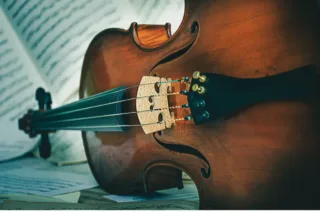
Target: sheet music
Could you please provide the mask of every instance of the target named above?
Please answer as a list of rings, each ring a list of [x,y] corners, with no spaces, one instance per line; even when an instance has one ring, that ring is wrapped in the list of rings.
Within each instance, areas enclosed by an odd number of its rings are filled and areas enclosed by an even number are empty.
[[[181,200],[177,201],[161,201],[143,202],[120,204],[84,204],[80,203],[76,204],[72,203],[37,203],[6,201],[0,205],[0,209],[15,210],[195,210],[199,209],[199,204],[196,202],[186,201]]]
[[[27,52],[23,48],[22,44],[7,19],[1,8],[0,9],[0,80],[0,119],[9,120],[15,123],[19,117],[25,113],[27,108],[33,108],[37,106],[34,96],[37,86],[47,87],[37,73],[36,68],[28,56]]]
[[[24,115],[27,109],[37,108],[37,104],[34,95],[37,86],[47,87],[36,71],[36,68],[29,57],[6,17],[2,9],[0,7],[0,88],[0,162],[21,156],[34,148],[37,143],[37,139],[30,140],[28,136],[18,129],[18,119]]]
[[[17,31],[27,47],[39,68],[39,71],[51,87],[51,91],[55,91],[58,95],[59,101],[63,102],[70,93],[76,90],[79,86],[82,63],[86,49],[95,35],[107,28],[113,27],[128,28],[134,19],[132,10],[128,7],[130,3],[126,0],[60,0],[35,0],[31,1],[23,0],[2,0],[6,13],[13,23]]]
[[[10,162],[0,164],[0,194],[31,194],[43,196],[52,196],[86,189],[94,187],[98,185],[89,169],[88,164],[65,167],[57,167],[41,159],[31,158],[27,158],[25,159],[20,159]],[[88,172],[84,175],[83,171],[86,168]]]
[[[173,189],[161,190],[156,192],[133,195],[105,195],[104,197],[120,203],[131,202],[147,201],[164,200],[184,200],[195,201],[199,201],[199,198],[197,189],[195,185],[191,183],[189,184],[185,184],[183,189],[179,190],[175,188]]]
[[[78,191],[76,192],[75,192],[49,197],[40,196],[27,194],[0,194],[0,203],[6,200],[15,201],[34,202],[55,202],[62,203],[66,202],[71,203],[78,203],[80,195],[80,192]]]
[[[94,204],[104,204],[108,203],[113,204],[117,202],[104,198],[103,196],[107,194],[106,193],[102,188],[98,187],[90,189],[81,191],[81,195],[79,199],[79,203]]]
[[[16,201],[33,202],[55,202],[62,203],[66,202],[64,200],[52,197],[46,197],[34,195],[15,194],[14,194],[0,194],[0,204],[4,202],[3,201],[7,200]]]
[[[20,131],[17,130],[17,123],[0,119],[0,162],[2,161],[6,161],[11,159],[19,157],[27,153],[34,148],[37,144],[37,139],[31,140],[28,137],[24,132]]]

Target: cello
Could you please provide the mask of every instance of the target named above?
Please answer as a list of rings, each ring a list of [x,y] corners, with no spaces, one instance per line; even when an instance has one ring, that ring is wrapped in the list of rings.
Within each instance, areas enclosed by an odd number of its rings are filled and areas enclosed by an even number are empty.
[[[19,128],[32,137],[58,130],[75,130],[82,131],[83,142],[90,167],[98,183],[106,192],[122,195],[145,191],[154,191],[171,188],[183,188],[182,171],[189,175],[197,187],[201,209],[305,209],[320,208],[319,196],[320,158],[317,152],[320,146],[319,83],[320,16],[316,0],[248,0],[244,1],[230,0],[185,0],[185,13],[182,23],[175,34],[171,36],[170,25],[140,25],[133,23],[128,30],[118,29],[107,29],[95,36],[88,48],[84,58],[79,92],[80,100],[70,104],[53,109],[44,106],[43,98],[48,94],[41,89],[37,89],[37,99],[43,101],[40,110],[30,110],[19,122]]]

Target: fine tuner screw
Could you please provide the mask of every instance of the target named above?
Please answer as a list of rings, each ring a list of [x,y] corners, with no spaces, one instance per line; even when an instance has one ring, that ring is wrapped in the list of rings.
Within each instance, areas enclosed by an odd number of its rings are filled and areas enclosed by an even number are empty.
[[[206,91],[205,87],[201,86],[197,85],[199,84],[194,84],[192,87],[192,91],[197,92],[199,93],[197,94],[204,94]]]
[[[207,78],[205,75],[200,75],[202,74],[198,71],[195,71],[193,74],[193,78],[196,79],[200,79],[198,80],[202,83],[206,82]]]

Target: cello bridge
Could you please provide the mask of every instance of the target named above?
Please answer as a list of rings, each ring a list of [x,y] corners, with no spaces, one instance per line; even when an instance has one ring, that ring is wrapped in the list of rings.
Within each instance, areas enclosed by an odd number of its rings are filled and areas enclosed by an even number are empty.
[[[172,127],[175,121],[174,117],[174,113],[170,112],[168,97],[171,93],[168,93],[171,91],[172,85],[171,79],[161,78],[160,77],[144,76],[142,79],[138,88],[137,95],[136,103],[137,115],[140,123],[145,134],[148,134],[166,129]]]

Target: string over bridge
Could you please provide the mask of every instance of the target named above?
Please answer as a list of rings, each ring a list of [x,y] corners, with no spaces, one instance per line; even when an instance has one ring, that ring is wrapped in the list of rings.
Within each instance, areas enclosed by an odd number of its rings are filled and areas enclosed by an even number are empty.
[[[171,128],[175,121],[174,114],[170,112],[169,108],[168,97],[171,93],[172,89],[172,83],[171,79],[161,78],[160,77],[144,76],[139,84],[144,86],[138,86],[136,105],[137,111],[148,111],[144,113],[138,113],[138,118],[146,135],[147,134],[155,132],[169,128]],[[150,123],[157,123],[153,125],[143,125]],[[138,98],[140,97],[150,97],[148,98]]]

